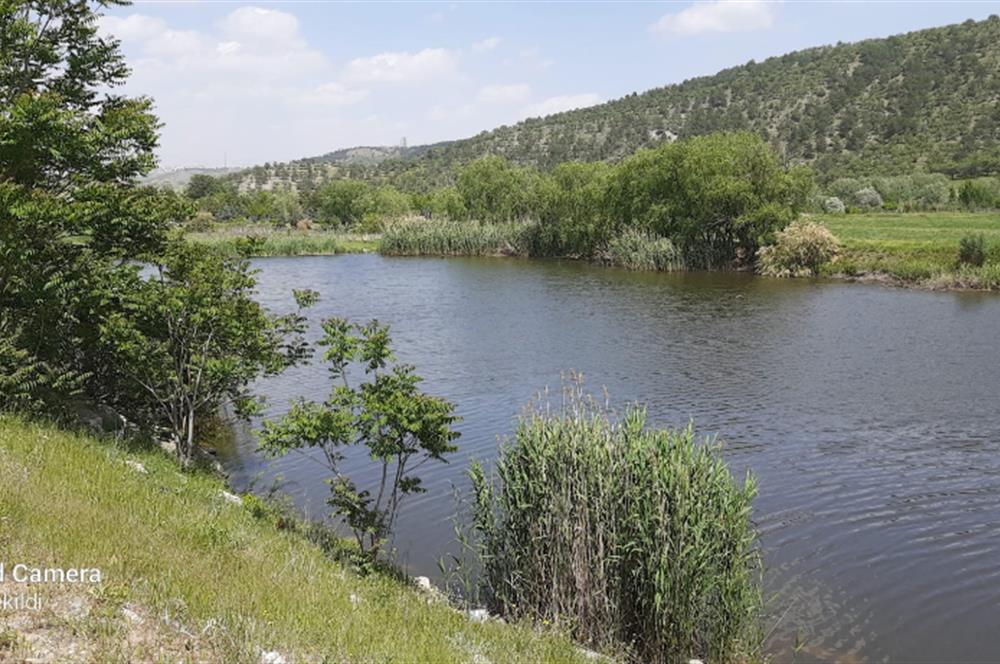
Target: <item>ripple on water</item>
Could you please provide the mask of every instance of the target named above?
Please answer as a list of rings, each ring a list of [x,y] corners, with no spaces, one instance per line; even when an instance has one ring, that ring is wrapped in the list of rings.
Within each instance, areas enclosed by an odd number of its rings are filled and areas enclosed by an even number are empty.
[[[909,291],[854,284],[758,279],[739,274],[642,274],[556,261],[390,259],[369,255],[261,260],[260,289],[264,304],[279,311],[292,310],[291,288],[308,286],[320,290],[323,299],[310,315],[315,320],[332,315],[389,322],[400,359],[416,364],[428,390],[454,400],[463,419],[461,449],[453,462],[423,472],[428,492],[410,500],[402,516],[396,544],[411,568],[430,575],[451,543],[452,486],[464,486],[469,459],[489,460],[527,400],[570,368],[584,371],[593,390],[606,385],[615,402],[643,401],[658,424],[683,425],[692,419],[700,432],[718,435],[734,472],[753,471],[761,487],[755,510],[765,553],[771,651],[776,661],[940,661],[997,659],[1000,649],[1000,427],[995,398],[1000,391],[1000,355],[994,351],[1000,320],[1000,299]],[[260,475],[259,487],[281,474],[289,491],[311,515],[325,514],[326,486],[315,462],[298,455],[271,462],[255,455],[252,437],[245,437],[228,465],[238,482]],[[324,368],[313,365],[261,384],[277,414],[295,397],[322,398],[329,386]],[[347,471],[364,473],[365,457],[350,455]]]

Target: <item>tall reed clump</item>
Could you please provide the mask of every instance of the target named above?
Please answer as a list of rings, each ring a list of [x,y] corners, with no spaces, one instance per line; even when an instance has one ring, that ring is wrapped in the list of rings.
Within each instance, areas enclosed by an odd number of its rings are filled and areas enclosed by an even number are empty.
[[[565,390],[562,408],[533,407],[524,414],[514,436],[502,448],[493,474],[474,464],[471,474],[474,490],[473,529],[479,540],[476,549],[483,571],[483,595],[491,611],[512,619],[527,619],[564,628],[578,640],[599,648],[625,648],[634,661],[673,662],[699,656],[713,662],[744,661],[758,657],[762,638],[759,626],[761,561],[750,510],[757,488],[751,476],[737,483],[711,443],[697,440],[690,426],[679,430],[649,428],[645,409],[631,406],[620,419],[575,385]]]
[[[386,226],[379,245],[380,254],[393,255],[487,256],[504,255],[530,255],[537,228],[533,223],[503,223],[489,224],[472,221],[407,221]]]
[[[680,252],[670,239],[631,230],[611,238],[603,257],[605,263],[633,270],[660,271],[674,271],[686,269]]]

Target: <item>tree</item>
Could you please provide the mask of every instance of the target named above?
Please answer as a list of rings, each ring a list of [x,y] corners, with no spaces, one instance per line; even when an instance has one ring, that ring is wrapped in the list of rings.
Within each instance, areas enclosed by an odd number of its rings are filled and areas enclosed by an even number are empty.
[[[608,226],[604,214],[604,199],[610,167],[603,163],[567,162],[556,167],[551,172],[539,178],[535,194],[535,213],[540,225],[540,240],[547,255],[589,255],[608,240]]]
[[[246,259],[222,260],[203,247],[177,240],[154,263],[155,276],[129,284],[123,309],[115,312],[100,326],[101,340],[110,349],[120,393],[135,394],[130,412],[146,414],[149,422],[166,421],[174,436],[179,460],[187,466],[194,458],[197,424],[200,418],[215,415],[222,403],[230,403],[239,416],[257,413],[261,404],[248,389],[260,375],[272,375],[308,357],[309,349],[301,338],[305,322],[301,314],[278,317],[269,314],[254,298],[255,281]],[[295,294],[301,309],[314,303],[317,296],[311,291],[300,291]]]
[[[495,223],[521,219],[526,216],[530,208],[531,178],[527,172],[512,165],[504,157],[494,156],[486,156],[471,163],[458,172],[457,187],[470,217],[479,221]]]
[[[91,5],[102,7],[124,3],[108,0],[92,3],[85,0],[25,0],[0,3],[0,149],[0,179],[25,186],[63,191],[79,182],[126,183],[153,168],[158,124],[151,112],[152,101],[147,98],[128,99],[110,92],[125,81],[129,72],[116,40],[103,38],[97,34],[97,16]]]
[[[313,205],[317,212],[318,219],[325,223],[346,226],[352,226],[361,222],[365,215],[373,210],[370,185],[365,182],[356,180],[333,180],[322,187],[316,192],[313,198]]]
[[[769,145],[753,133],[739,132],[711,134],[639,151],[617,167],[610,181],[607,199],[607,215],[618,222],[668,237],[680,246],[690,264],[711,267],[741,260],[751,260],[759,247],[768,242],[772,235],[793,220],[803,205],[812,185],[809,171],[783,168]]]
[[[324,404],[300,399],[280,421],[265,421],[261,441],[263,449],[275,455],[305,448],[319,448],[331,473],[331,497],[328,502],[352,530],[361,552],[374,560],[393,529],[401,502],[406,495],[422,492],[421,479],[411,473],[428,461],[446,462],[445,455],[456,450],[453,441],[460,435],[451,428],[460,419],[453,414],[454,406],[446,400],[423,393],[418,387],[421,380],[412,366],[394,363],[388,328],[373,320],[364,326],[333,318],[323,322],[324,336],[320,344],[327,348],[323,358],[330,364],[331,377],[338,382]],[[374,486],[362,489],[340,469],[344,448],[363,445],[379,468]],[[368,379],[355,388],[348,383],[348,374],[352,365],[358,365]]]
[[[35,398],[46,398],[53,414],[69,399],[82,394],[98,402],[106,396],[100,350],[93,346],[99,321],[120,303],[106,288],[135,269],[130,261],[145,258],[161,249],[168,224],[188,215],[189,209],[175,198],[133,186],[136,178],[153,167],[158,124],[147,98],[129,99],[112,93],[129,74],[115,40],[99,37],[94,7],[108,7],[109,2],[88,3],[82,0],[32,0],[0,3],[0,310],[13,322],[0,331],[8,351],[38,370],[30,377],[21,376],[21,384],[45,385],[44,394],[36,389]],[[74,380],[46,380],[54,376],[74,376]]]
[[[197,200],[204,198],[222,190],[224,186],[218,178],[205,174],[193,174],[185,189],[185,193],[190,199]]]

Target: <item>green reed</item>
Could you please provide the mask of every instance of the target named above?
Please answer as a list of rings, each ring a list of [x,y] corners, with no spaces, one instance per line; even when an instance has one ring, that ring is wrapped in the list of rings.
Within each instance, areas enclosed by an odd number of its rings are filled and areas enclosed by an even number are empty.
[[[603,262],[633,270],[656,271],[676,271],[685,269],[685,263],[679,249],[667,238],[650,235],[635,231],[627,231],[611,239],[603,256]]]
[[[380,253],[388,255],[490,256],[523,256],[530,255],[536,231],[535,223],[505,223],[489,224],[470,221],[407,221],[390,225],[384,230],[379,246]]]
[[[713,443],[698,440],[691,429],[650,429],[644,408],[631,407],[619,418],[575,385],[565,391],[562,407],[535,406],[522,416],[513,439],[503,445],[493,474],[476,465],[471,472],[475,494],[473,521],[488,608],[512,620],[527,619],[565,629],[582,642],[601,649],[625,649],[633,660],[647,662],[674,662],[696,657],[716,662],[753,660],[760,654],[761,564],[751,512],[757,485],[749,475],[742,483],[735,481]]]

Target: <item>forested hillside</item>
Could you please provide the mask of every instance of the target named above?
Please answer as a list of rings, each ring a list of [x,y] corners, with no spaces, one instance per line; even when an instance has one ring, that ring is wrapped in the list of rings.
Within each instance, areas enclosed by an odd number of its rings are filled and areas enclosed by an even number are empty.
[[[822,180],[848,175],[899,174],[930,170],[964,177],[1000,172],[1000,18],[993,18],[856,43],[814,48],[731,68],[713,75],[647,91],[593,107],[528,120],[465,139],[417,150],[412,148],[398,158],[391,149],[379,154],[390,159],[358,160],[338,158],[338,152],[316,159],[340,165],[330,173],[390,182],[406,189],[422,189],[452,181],[455,167],[487,154],[503,155],[514,162],[546,169],[566,160],[618,160],[640,148],[664,141],[722,130],[747,129],[764,135],[788,161],[813,164]]]

